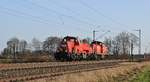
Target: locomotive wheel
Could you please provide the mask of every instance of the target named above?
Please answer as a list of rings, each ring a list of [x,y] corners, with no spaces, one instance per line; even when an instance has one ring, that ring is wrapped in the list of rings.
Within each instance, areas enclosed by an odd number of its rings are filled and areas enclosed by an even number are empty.
[[[72,54],[71,56],[71,60],[75,60],[74,61],[77,59],[77,55],[76,54]]]
[[[66,54],[66,57],[65,57],[67,61],[71,61],[72,59],[71,60],[71,55],[70,54]]]
[[[87,54],[82,54],[83,61],[84,60],[88,59],[87,58]]]
[[[91,54],[92,55],[88,55],[87,60],[93,60],[93,55]]]
[[[98,58],[97,54],[94,54],[94,60],[97,60]]]
[[[90,56],[90,60],[96,60],[95,54],[91,54]]]
[[[90,60],[90,55],[88,55],[87,58],[87,60]]]
[[[66,52],[60,52],[58,55],[58,59],[61,61],[68,61],[68,57]]]
[[[82,59],[83,61],[82,55],[77,55],[77,60],[81,61]]]
[[[97,60],[102,60],[101,55],[97,55]]]
[[[82,61],[84,59],[82,54],[81,54],[77,56],[77,60]]]
[[[58,53],[58,52],[54,54],[54,56],[57,61],[61,59],[60,54],[62,53]]]

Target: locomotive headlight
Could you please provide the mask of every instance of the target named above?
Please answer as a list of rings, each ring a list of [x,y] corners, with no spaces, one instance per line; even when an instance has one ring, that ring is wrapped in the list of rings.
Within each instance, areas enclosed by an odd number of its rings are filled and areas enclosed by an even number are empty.
[[[64,42],[66,42],[66,39],[64,39]]]

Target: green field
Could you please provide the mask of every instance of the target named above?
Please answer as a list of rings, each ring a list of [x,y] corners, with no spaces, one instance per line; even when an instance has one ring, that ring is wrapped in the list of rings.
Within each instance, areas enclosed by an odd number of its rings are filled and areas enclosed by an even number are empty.
[[[150,82],[150,67],[146,67],[142,72],[138,74],[136,78],[130,82]]]

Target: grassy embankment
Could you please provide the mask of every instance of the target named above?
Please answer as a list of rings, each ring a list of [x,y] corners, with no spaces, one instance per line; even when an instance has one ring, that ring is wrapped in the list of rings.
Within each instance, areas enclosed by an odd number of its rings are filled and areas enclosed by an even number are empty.
[[[135,78],[137,74],[141,72],[141,70],[145,68],[145,66],[150,65],[150,62],[144,63],[145,62],[141,63],[133,63],[127,62],[129,63],[123,63],[118,66],[118,67],[103,69],[87,72],[76,73],[74,74],[69,74],[62,76],[61,76],[54,81],[52,81],[48,78],[31,81],[28,82],[38,82],[36,81],[41,82],[129,82]],[[142,82],[144,81],[140,81],[138,82]],[[132,81],[135,82],[137,81]],[[150,82],[149,80],[148,82]]]
[[[132,82],[150,82],[150,66],[148,66],[144,68],[143,71],[138,74],[137,74],[136,78],[131,81]]]

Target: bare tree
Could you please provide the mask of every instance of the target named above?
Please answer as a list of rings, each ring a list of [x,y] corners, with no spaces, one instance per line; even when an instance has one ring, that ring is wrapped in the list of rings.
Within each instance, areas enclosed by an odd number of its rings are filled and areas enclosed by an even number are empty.
[[[61,41],[61,38],[57,37],[48,37],[43,43],[43,49],[44,51],[55,52],[58,46]]]
[[[23,40],[21,40],[19,44],[19,51],[24,53],[26,49],[27,45],[27,41]]]
[[[126,55],[126,54],[130,54],[131,41],[132,43],[133,41],[134,45],[138,45],[137,44],[138,39],[137,36],[131,33],[127,32],[122,32],[120,33],[112,39],[110,38],[105,38],[105,41],[104,41],[107,46],[109,50],[109,52],[113,53],[115,55],[123,54]]]
[[[119,40],[118,42],[115,38],[112,42],[112,51],[114,55],[119,55],[120,53],[119,54],[120,50],[121,50]]]
[[[12,54],[13,52],[13,46],[12,41],[7,41],[7,48],[5,50],[7,49],[8,54]]]
[[[119,51],[121,51],[120,54],[125,54],[123,55],[128,54],[129,50],[130,42],[130,38],[129,33],[125,32],[121,32],[123,33],[119,33],[115,38],[115,39],[119,44],[121,46],[119,46],[121,50]]]
[[[8,57],[10,53],[8,48],[4,48],[1,54],[1,55],[6,56]]]
[[[123,32],[121,33],[117,36],[116,37],[116,42],[117,40],[120,46],[120,50],[121,48],[120,52],[121,50],[120,54],[130,54],[131,41],[132,43],[133,41],[134,45],[137,45],[138,37],[135,35],[131,33],[127,32]]]
[[[129,34],[130,38],[130,43],[132,41],[135,46],[137,46],[139,44],[138,41],[139,40],[137,36],[135,34],[131,33]]]
[[[108,48],[109,54],[113,54],[112,49],[113,43],[112,45],[113,41],[110,36],[109,39],[107,36],[104,41],[104,43]]]
[[[42,41],[41,43],[38,39],[34,38],[32,40],[32,45],[34,49],[34,51],[40,51],[42,46]]]
[[[15,58],[16,52],[18,52],[19,43],[19,39],[17,38],[13,38],[11,39],[7,42],[7,46],[9,53],[9,54],[13,54]]]

